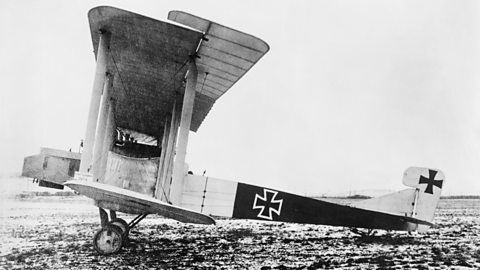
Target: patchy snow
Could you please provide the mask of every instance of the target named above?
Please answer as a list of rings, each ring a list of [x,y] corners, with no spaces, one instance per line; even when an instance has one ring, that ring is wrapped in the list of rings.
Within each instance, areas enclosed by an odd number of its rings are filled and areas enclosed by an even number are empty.
[[[131,231],[131,243],[118,254],[110,256],[99,256],[93,249],[91,242],[94,233],[99,227],[98,210],[84,197],[73,196],[65,198],[57,197],[31,198],[20,201],[11,201],[1,206],[0,225],[0,268],[15,269],[33,269],[37,268],[60,269],[146,269],[167,268],[180,269],[201,268],[250,269],[288,268],[373,269],[389,269],[414,268],[418,269],[463,267],[467,269],[480,267],[480,248],[477,244],[480,240],[480,201],[442,200],[435,221],[438,227],[423,234],[393,233],[384,232],[374,237],[359,237],[346,228],[243,220],[219,220],[215,226],[184,224],[150,215]],[[129,221],[134,216],[120,215]]]

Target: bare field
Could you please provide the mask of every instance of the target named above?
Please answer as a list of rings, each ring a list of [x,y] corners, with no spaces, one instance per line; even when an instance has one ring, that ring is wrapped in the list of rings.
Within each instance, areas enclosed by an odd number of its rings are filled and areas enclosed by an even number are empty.
[[[319,268],[338,269],[480,269],[480,199],[442,199],[434,222],[438,225],[424,234],[390,233],[383,232],[373,237],[360,237],[352,233],[347,228],[238,220],[219,220],[216,226],[205,226],[184,224],[154,216],[147,217],[131,233],[131,243],[118,254],[110,256],[98,256],[91,245],[92,238],[99,225],[98,211],[86,198],[74,196],[70,197],[39,197],[20,200],[0,200],[0,268],[9,269],[185,269],[193,268],[256,269],[315,269]],[[133,216],[121,216],[129,221]]]

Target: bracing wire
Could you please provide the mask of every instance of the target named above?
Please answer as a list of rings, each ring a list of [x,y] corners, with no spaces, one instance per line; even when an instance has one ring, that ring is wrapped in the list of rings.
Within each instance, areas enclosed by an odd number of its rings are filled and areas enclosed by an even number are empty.
[[[208,72],[205,72],[205,76],[203,82],[201,90],[202,93],[203,91],[203,90],[205,83],[206,79],[209,74]]]
[[[122,85],[122,89],[127,97],[128,95],[128,90],[130,90],[126,86],[119,69],[114,56],[112,52],[110,50],[109,53],[111,57],[113,62],[118,75],[119,75],[120,80]]]

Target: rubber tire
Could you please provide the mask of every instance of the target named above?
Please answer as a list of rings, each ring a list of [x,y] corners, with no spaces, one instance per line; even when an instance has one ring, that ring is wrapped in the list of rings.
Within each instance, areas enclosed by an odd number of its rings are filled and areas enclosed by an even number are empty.
[[[128,239],[129,232],[130,228],[127,222],[124,220],[120,218],[116,218],[112,220],[108,223],[117,226],[122,230],[123,237],[123,239],[125,243]]]
[[[99,254],[106,255],[114,254],[119,252],[123,246],[123,241],[124,241],[122,229],[118,225],[109,224],[97,231],[93,239],[93,245],[95,249]]]

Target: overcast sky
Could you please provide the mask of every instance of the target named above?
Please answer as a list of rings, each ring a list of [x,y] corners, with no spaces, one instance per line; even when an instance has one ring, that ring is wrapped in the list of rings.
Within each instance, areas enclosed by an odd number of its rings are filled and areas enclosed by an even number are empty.
[[[141,1],[0,1],[0,81],[0,175],[21,172],[23,157],[38,153],[41,146],[63,149],[77,149],[85,129],[95,64],[87,16],[88,10],[100,4],[113,6],[165,21],[169,10],[182,10],[259,37],[271,46],[270,52],[218,101],[197,133],[190,136],[187,160],[193,170],[201,174],[205,169],[211,177],[235,180],[303,194],[331,194],[368,189],[401,189],[402,172],[411,165],[442,169],[447,179],[443,194],[480,194],[480,183],[477,173],[480,163],[480,6],[477,1]]]

